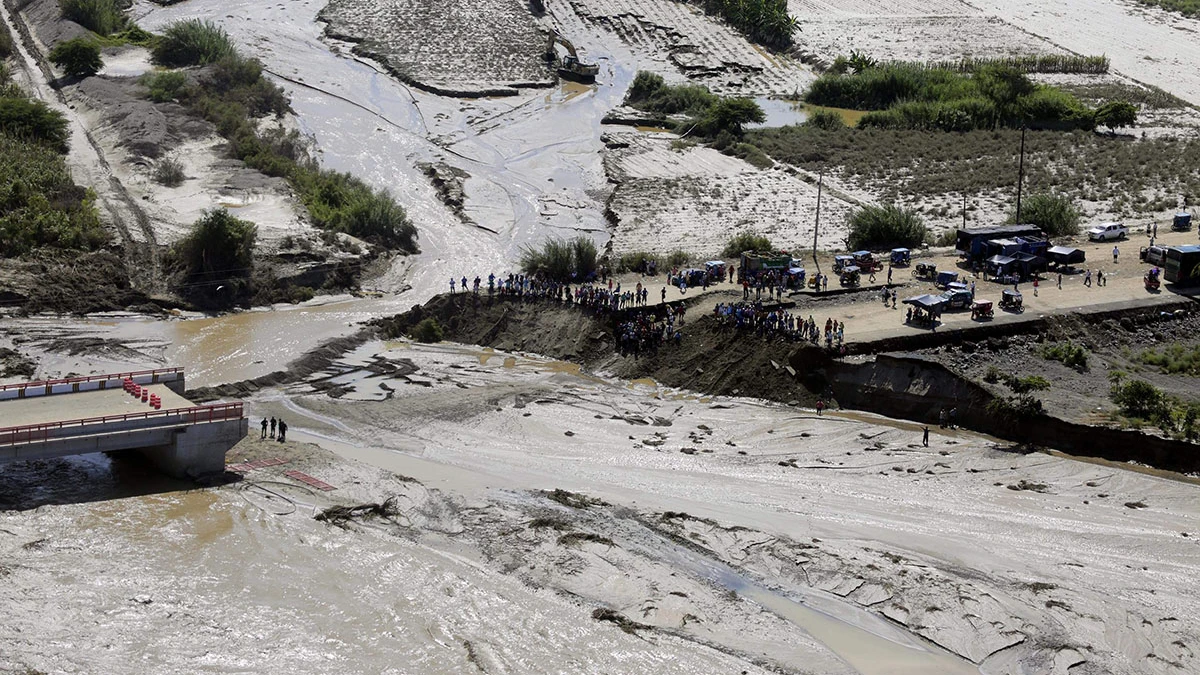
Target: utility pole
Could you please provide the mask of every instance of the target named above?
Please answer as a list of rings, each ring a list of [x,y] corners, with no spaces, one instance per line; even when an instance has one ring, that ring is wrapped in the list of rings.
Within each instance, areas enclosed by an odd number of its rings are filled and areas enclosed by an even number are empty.
[[[817,258],[817,246],[820,215],[820,211],[823,183],[823,167],[819,172],[818,192],[816,208],[816,220],[814,226],[814,236],[812,254],[814,263],[819,274],[820,270],[819,262]]]
[[[963,229],[967,229],[967,195],[964,190],[963,196],[962,217],[963,225]]]
[[[1023,184],[1023,164],[1025,148],[1025,140],[1026,126],[1022,127],[1020,150],[1019,169],[1017,192],[1016,213],[1016,224],[1022,224],[1021,215],[1022,190]]]

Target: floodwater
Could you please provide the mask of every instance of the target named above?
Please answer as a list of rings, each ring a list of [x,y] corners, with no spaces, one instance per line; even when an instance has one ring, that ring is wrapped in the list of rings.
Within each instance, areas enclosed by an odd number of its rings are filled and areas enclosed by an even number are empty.
[[[846,126],[854,127],[866,112],[866,111],[812,105],[796,100],[773,98],[755,98],[767,118],[763,123],[748,125],[748,128],[772,128],[800,124],[807,120],[810,115],[818,111],[828,111],[839,115]]]

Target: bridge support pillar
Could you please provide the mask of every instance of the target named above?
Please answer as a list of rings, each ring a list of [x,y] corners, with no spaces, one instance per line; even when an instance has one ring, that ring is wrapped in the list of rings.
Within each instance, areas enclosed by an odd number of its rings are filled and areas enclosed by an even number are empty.
[[[249,420],[244,418],[218,422],[193,425],[175,431],[173,443],[158,446],[141,448],[140,452],[163,472],[178,478],[192,478],[224,471],[226,452],[247,435]]]

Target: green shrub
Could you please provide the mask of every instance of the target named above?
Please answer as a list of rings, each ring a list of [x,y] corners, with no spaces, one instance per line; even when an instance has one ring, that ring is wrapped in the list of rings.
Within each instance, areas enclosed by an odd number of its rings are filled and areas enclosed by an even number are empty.
[[[1043,358],[1062,362],[1066,366],[1080,370],[1086,369],[1088,362],[1088,351],[1082,346],[1068,341],[1049,344],[1044,346],[1041,351]]]
[[[595,271],[597,264],[597,250],[594,243],[587,237],[581,235],[571,240],[552,238],[543,243],[540,249],[527,246],[523,249],[520,262],[521,269],[528,274],[541,274],[552,280],[583,282]]]
[[[168,157],[160,160],[155,164],[153,175],[155,181],[158,183],[168,187],[177,187],[183,183],[186,178],[183,165],[177,159]]]
[[[1007,380],[1007,384],[1015,393],[1022,394],[1034,391],[1046,390],[1051,388],[1051,382],[1041,376],[1033,375],[1034,376],[1012,377]]]
[[[988,383],[998,383],[1003,376],[1000,370],[995,365],[989,365],[982,380]]]
[[[188,76],[181,71],[169,70],[148,73],[142,77],[141,82],[147,89],[149,99],[157,103],[165,103],[179,100],[183,98],[188,88]]]
[[[250,276],[253,264],[253,256],[257,235],[257,227],[252,223],[236,218],[223,208],[207,211],[194,223],[188,236],[175,245],[173,253],[178,265],[193,283],[200,281],[214,281]]]
[[[68,133],[67,123],[62,114],[39,101],[21,97],[0,97],[0,133],[9,137],[37,142],[63,153],[68,150]]]
[[[964,57],[956,61],[946,61],[915,63],[908,62],[908,65],[929,69],[946,70],[962,73],[972,73],[982,69],[993,67],[1006,67],[1025,73],[1106,74],[1111,66],[1108,57],[1101,55],[1088,56],[1071,54],[1041,54],[1003,57]]]
[[[430,317],[422,318],[420,322],[413,327],[413,337],[419,342],[440,342],[446,334],[437,318]]]
[[[1136,0],[1141,4],[1149,6],[1157,6],[1180,13],[1186,16],[1200,16],[1200,0]]]
[[[1137,107],[1125,100],[1115,100],[1104,104],[1095,111],[1095,121],[1097,125],[1107,127],[1111,129],[1134,126],[1137,120]]]
[[[788,13],[788,0],[704,0],[700,3],[706,12],[723,18],[753,41],[775,49],[786,50],[792,46],[794,33],[799,29],[799,22]]]
[[[666,264],[671,267],[681,267],[689,263],[691,259],[691,255],[685,251],[678,249],[668,254],[665,259]]]
[[[735,156],[745,161],[758,169],[765,169],[770,168],[775,164],[772,160],[756,146],[748,143],[741,142],[730,145],[723,150],[724,154]]]
[[[124,12],[119,0],[58,0],[63,18],[69,19],[102,36],[108,36],[121,31],[127,27],[128,19]]]
[[[95,75],[103,66],[99,45],[89,39],[83,38],[76,38],[57,43],[49,54],[49,60],[61,69],[69,76],[81,78]]]
[[[1048,193],[1034,194],[1023,200],[1020,216],[1021,224],[1030,224],[1038,226],[1050,237],[1063,237],[1078,234],[1081,213],[1067,196]],[[1017,220],[1015,205],[1013,211],[1009,214],[1007,222],[1014,225]]]
[[[766,252],[773,250],[771,243],[768,237],[747,231],[743,231],[733,236],[728,242],[722,252],[722,255],[728,258],[739,257],[743,252],[750,251]]]
[[[882,250],[900,247],[916,248],[926,239],[927,229],[923,220],[915,210],[891,205],[881,206],[869,205],[852,212],[848,218],[849,232],[848,246],[853,250],[865,249]]]
[[[1018,69],[1004,65],[986,65],[966,74],[949,69],[899,62],[876,65],[864,63],[853,74],[828,72],[815,81],[804,97],[807,102],[817,105],[873,111],[859,121],[860,128],[959,131],[990,128],[998,126],[1070,129],[1092,129],[1095,123],[1092,111],[1067,92],[1048,86],[1036,86]]]
[[[634,104],[648,101],[664,88],[665,82],[662,76],[648,71],[638,71],[626,95],[626,104]]]
[[[1166,394],[1148,382],[1141,380],[1127,380],[1121,373],[1115,372],[1110,375],[1110,397],[1119,407],[1124,414],[1153,421],[1161,416],[1163,409],[1167,407],[1169,401]]]
[[[42,247],[85,250],[95,250],[109,243],[110,237],[100,221],[93,196],[88,190],[75,184],[62,156],[56,151],[41,144],[0,135],[0,257],[16,257]]]
[[[1153,350],[1144,350],[1137,356],[1137,360],[1144,364],[1157,367],[1165,374],[1183,374],[1195,376],[1200,374],[1200,345],[1186,347],[1178,343],[1167,345],[1161,352]]]
[[[437,319],[432,317],[427,317],[419,322],[413,329],[413,336],[418,342],[425,343],[435,343],[444,340],[444,331]]]
[[[407,252],[417,252],[417,233],[403,208],[384,190],[375,190],[353,175],[292,164],[289,176],[298,188],[301,198],[316,226],[347,234],[390,249],[397,249]]]
[[[803,125],[824,130],[834,130],[844,128],[846,125],[841,115],[835,112],[827,110],[813,110],[806,119]]]
[[[697,127],[698,131],[704,135],[710,137],[722,132],[727,132],[736,137],[741,137],[745,124],[765,122],[766,117],[762,109],[754,100],[747,98],[721,98],[706,109],[704,113],[698,118]]]
[[[153,60],[158,64],[173,67],[180,67],[215,63],[224,59],[236,56],[236,50],[230,37],[221,27],[207,20],[189,19],[170,23],[165,29],[161,38],[153,48],[152,53]]]

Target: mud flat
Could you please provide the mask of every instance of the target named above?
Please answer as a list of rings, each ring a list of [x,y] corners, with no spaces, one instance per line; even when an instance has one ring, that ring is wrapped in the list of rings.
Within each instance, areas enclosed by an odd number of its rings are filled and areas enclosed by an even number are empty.
[[[429,0],[333,0],[320,12],[318,19],[328,24],[327,32],[331,37],[356,43],[354,53],[371,57],[387,67],[390,72],[410,84],[439,94],[470,97],[516,95],[519,88],[552,86],[555,76],[542,59],[546,38],[539,30],[527,5],[516,0],[456,0],[448,3]]]
[[[609,133],[611,145],[622,146],[608,151],[605,163],[610,180],[618,184],[607,207],[616,220],[611,249],[617,254],[633,251],[667,252],[682,249],[695,256],[718,257],[731,236],[743,230],[768,235],[774,245],[788,251],[812,247],[816,219],[817,186],[811,177],[779,168],[760,170],[741,159],[665,135],[652,137],[636,132]],[[816,244],[822,249],[843,248],[847,234],[846,217],[852,205],[827,188],[821,202],[821,223]]]
[[[769,645],[782,626],[765,618],[746,624],[737,602],[718,618],[699,578],[752,599],[765,588],[875,635],[889,635],[874,620],[893,622],[988,672],[1056,672],[1074,664],[1102,673],[1187,671],[1198,635],[1187,577],[1196,566],[1194,485],[1037,454],[1012,454],[984,438],[958,432],[934,433],[929,449],[919,446],[919,428],[868,416],[820,417],[801,409],[734,398],[709,399],[647,380],[615,381],[530,355],[463,347],[396,344],[383,352],[369,344],[334,367],[280,396],[263,392],[265,408],[289,415],[294,424],[362,446],[394,448],[429,462],[486,475],[488,484],[506,490],[563,488],[566,509],[535,510],[546,502],[520,498],[525,515],[510,518],[544,529],[523,554],[490,542],[482,531],[466,525],[466,539],[481,535],[486,558],[522,580],[606,606],[649,634],[664,630],[722,648],[725,632],[739,625],[763,629],[744,651],[764,650],[780,666],[796,663]],[[839,672],[803,641],[817,672]],[[334,377],[344,390],[332,399],[317,380]],[[386,361],[406,363],[402,379],[389,374]],[[1146,645],[1164,661],[1145,663]],[[921,672],[975,672],[927,666]],[[672,582],[647,585],[664,573]]]
[[[815,77],[810,69],[789,56],[772,53],[752,43],[721,20],[705,15],[699,7],[688,3],[669,0],[568,0],[567,9],[560,3],[547,3],[549,13],[561,24],[568,27],[581,20],[592,28],[620,40],[628,46],[641,69],[660,72],[674,79],[684,78],[707,86],[716,93],[745,95],[793,94],[804,90]]]
[[[1030,34],[1002,19],[1003,14],[991,14],[961,0],[941,0],[889,2],[882,0],[790,0],[788,9],[801,21],[801,29],[796,36],[796,42],[803,48],[814,52],[827,62],[839,55],[848,55],[851,49],[881,60],[957,60],[965,56],[974,57],[1013,56],[1063,52],[1053,42]],[[1098,48],[1086,53],[1105,51]]]

